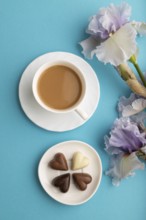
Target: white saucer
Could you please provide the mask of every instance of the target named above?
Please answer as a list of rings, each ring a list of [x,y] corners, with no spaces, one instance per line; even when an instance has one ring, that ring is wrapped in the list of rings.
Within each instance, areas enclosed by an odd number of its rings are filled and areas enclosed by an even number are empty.
[[[31,63],[27,67],[24,72],[21,78],[19,86],[19,97],[22,108],[29,119],[39,126],[47,130],[60,132],[75,129],[83,124],[88,120],[84,120],[74,111],[69,113],[63,114],[58,114],[49,112],[40,107],[33,96],[32,89],[32,82],[34,75],[38,68],[49,60],[55,61],[59,59],[72,62],[74,64],[78,67],[83,70],[84,74],[87,84],[87,94],[84,101],[81,105],[81,108],[86,110],[89,119],[95,111],[98,104],[100,95],[100,91],[99,82],[95,73],[91,66],[81,58],[73,54],[64,52],[51,52],[53,53],[48,53],[41,56],[37,58]]]
[[[38,174],[40,182],[46,193],[59,202],[68,205],[78,205],[84,203],[90,199],[95,193],[99,187],[102,175],[102,166],[100,158],[98,154],[91,146],[86,143],[78,141],[72,140],[74,141],[69,141],[60,143],[54,146],[47,150],[41,159],[39,165],[38,170]],[[52,181],[55,177],[65,173],[78,173],[82,172],[90,174],[92,177],[92,182],[88,185],[86,190],[85,191],[81,191],[77,189],[73,182],[71,176],[71,181],[69,190],[65,193],[60,192],[60,190],[52,185]],[[55,154],[60,152],[63,153],[65,156],[67,160],[69,166],[69,170],[67,171],[58,171],[53,169],[48,166],[48,164],[53,158]],[[78,151],[79,151],[85,155],[87,157],[88,157],[90,162],[88,166],[84,168],[79,170],[73,171],[70,170],[71,161],[73,154]]]

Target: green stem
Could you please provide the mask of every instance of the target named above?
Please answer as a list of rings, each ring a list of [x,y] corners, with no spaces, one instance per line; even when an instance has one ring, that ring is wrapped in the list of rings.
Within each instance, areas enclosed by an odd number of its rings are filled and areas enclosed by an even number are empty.
[[[137,71],[140,77],[140,78],[146,88],[146,81],[142,72],[138,64],[139,63],[134,62],[133,64]]]

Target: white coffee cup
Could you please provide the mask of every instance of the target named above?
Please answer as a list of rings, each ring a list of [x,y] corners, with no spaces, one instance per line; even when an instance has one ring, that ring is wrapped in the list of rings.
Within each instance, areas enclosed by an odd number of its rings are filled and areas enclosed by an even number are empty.
[[[32,84],[32,88],[33,94],[38,104],[44,109],[50,112],[55,113],[67,113],[73,111],[75,111],[79,116],[85,120],[89,117],[88,116],[85,110],[81,108],[81,105],[85,98],[86,94],[86,81],[84,75],[80,69],[72,63],[68,61],[60,60],[56,61],[49,61],[41,66],[36,72],[33,79]],[[68,67],[75,71],[76,73],[80,79],[82,86],[82,92],[80,97],[76,103],[72,106],[68,108],[64,109],[58,109],[52,108],[47,105],[43,102],[39,96],[37,86],[38,88],[38,81],[41,75],[44,71],[50,67],[55,66],[57,65],[60,65]]]

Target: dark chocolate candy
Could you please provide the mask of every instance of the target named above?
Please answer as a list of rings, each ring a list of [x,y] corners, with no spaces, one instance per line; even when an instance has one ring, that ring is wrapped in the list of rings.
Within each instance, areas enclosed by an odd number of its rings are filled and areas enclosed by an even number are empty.
[[[58,176],[53,179],[52,183],[55,187],[59,187],[60,191],[64,193],[65,193],[69,190],[70,182],[70,174],[68,173],[66,174],[65,174]]]
[[[68,170],[68,167],[66,159],[64,155],[65,154],[59,153],[57,153],[57,155],[56,153],[53,159],[54,160],[51,160],[49,164],[52,169],[59,170]]]
[[[86,190],[87,186],[87,184],[88,184],[92,181],[92,177],[90,175],[86,173],[76,173],[72,174],[74,182],[77,187],[78,188],[83,191]]]

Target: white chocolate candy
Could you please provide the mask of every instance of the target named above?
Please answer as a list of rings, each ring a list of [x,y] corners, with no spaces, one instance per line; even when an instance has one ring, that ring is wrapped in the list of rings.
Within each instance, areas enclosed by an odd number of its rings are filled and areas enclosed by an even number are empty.
[[[72,170],[77,170],[85,167],[88,166],[89,162],[89,159],[86,157],[80,152],[75,152],[72,159]]]

